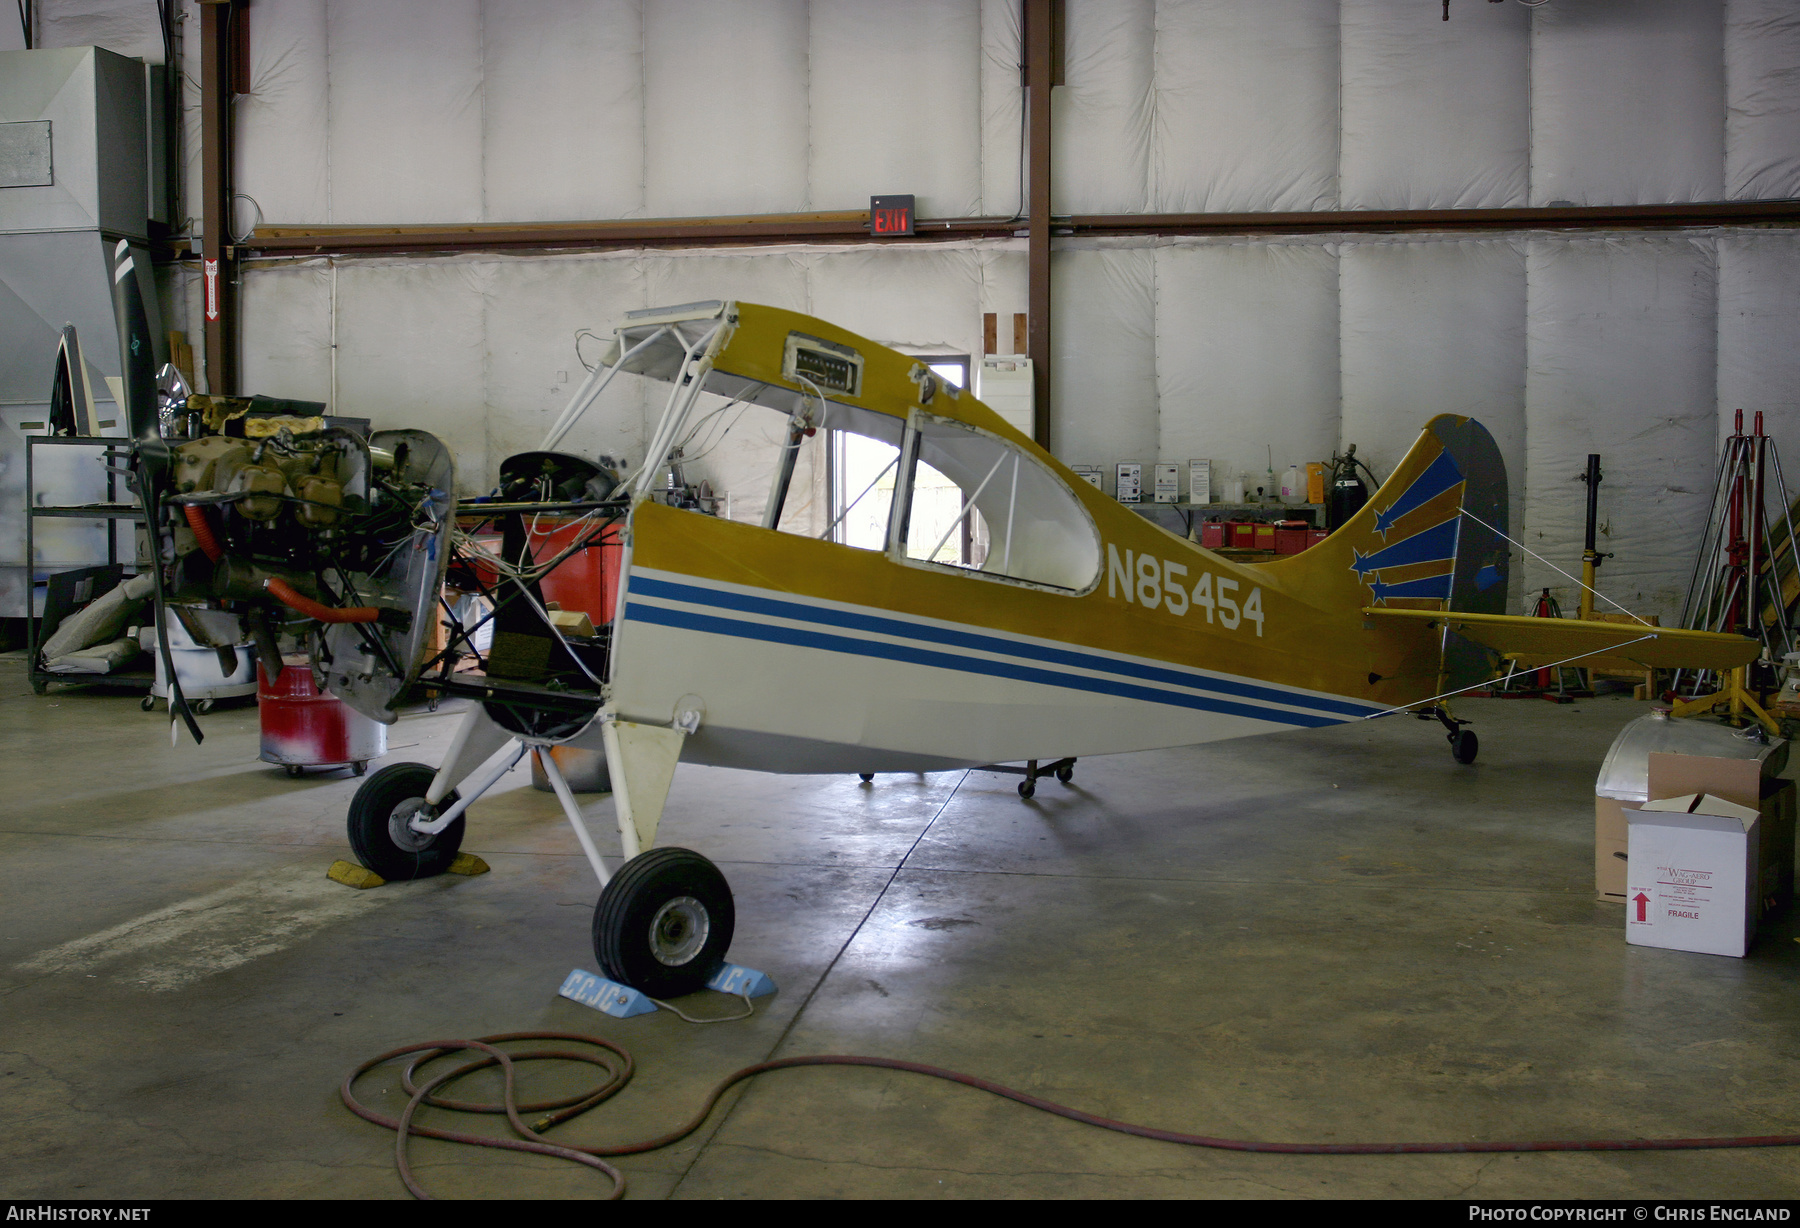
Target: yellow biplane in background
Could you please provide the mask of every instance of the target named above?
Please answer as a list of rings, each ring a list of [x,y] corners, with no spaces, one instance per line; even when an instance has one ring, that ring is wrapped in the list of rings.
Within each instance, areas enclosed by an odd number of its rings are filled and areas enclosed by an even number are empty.
[[[1045,773],[1068,780],[1077,757],[1198,743],[1410,712],[1443,722],[1458,760],[1474,760],[1476,736],[1443,705],[1445,695],[1494,675],[1503,655],[1527,667],[1578,655],[1646,667],[1735,668],[1759,654],[1752,640],[1701,632],[1508,616],[1505,468],[1488,432],[1471,418],[1437,416],[1364,509],[1306,553],[1252,566],[1233,562],[1156,526],[1105,495],[925,363],[805,315],[749,303],[714,301],[632,313],[539,450],[507,461],[497,495],[456,505],[450,454],[423,432],[380,432],[367,444],[341,431],[286,439],[268,477],[177,481],[214,442],[163,440],[132,403],[141,487],[164,551],[158,598],[190,627],[225,619],[220,643],[249,629],[270,655],[300,637],[321,681],[354,708],[384,721],[416,682],[473,700],[441,765],[391,764],[365,781],[350,807],[349,838],[362,864],[389,879],[442,873],[461,844],[467,808],[533,749],[603,887],[594,917],[595,954],[607,975],[658,997],[697,989],[722,965],[735,922],[723,875],[697,851],[653,846],[678,761],[787,773],[930,771],[1026,761],[1023,794]],[[702,419],[727,412],[764,414],[776,429],[765,503],[753,524],[667,503],[668,464]],[[668,383],[669,395],[641,465],[626,474],[555,449],[581,414],[620,371]],[[587,634],[573,634],[543,600],[544,577],[583,549],[617,541],[617,595]],[[795,479],[803,451],[836,432],[860,438],[875,478],[841,497],[836,518],[794,514],[812,478]],[[604,753],[626,860],[608,868],[550,748]],[[490,596],[492,637],[477,675],[452,670],[475,646],[471,627],[446,619],[450,642],[434,652],[429,631],[450,568]],[[300,471],[338,483],[330,516],[295,490]],[[477,515],[502,528],[498,553],[478,548],[457,518]],[[546,549],[527,522],[547,513],[571,525]],[[861,536],[847,541],[842,520],[854,507]]]

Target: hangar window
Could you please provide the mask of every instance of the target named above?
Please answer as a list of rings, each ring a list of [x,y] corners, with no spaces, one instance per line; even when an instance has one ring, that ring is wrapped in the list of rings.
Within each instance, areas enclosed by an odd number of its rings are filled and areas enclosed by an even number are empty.
[[[1100,549],[1097,531],[1073,492],[1047,468],[1015,445],[959,421],[915,410],[901,450],[897,524],[890,541],[907,559],[959,568],[991,577],[1013,579],[1074,591],[1089,589],[1099,573]]]

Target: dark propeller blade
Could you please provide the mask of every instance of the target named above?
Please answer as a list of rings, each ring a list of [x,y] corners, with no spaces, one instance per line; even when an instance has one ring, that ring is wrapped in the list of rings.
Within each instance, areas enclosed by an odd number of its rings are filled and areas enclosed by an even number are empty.
[[[128,241],[121,240],[114,249],[112,264],[113,303],[120,345],[124,412],[132,442],[132,464],[152,549],[152,569],[158,647],[169,689],[168,700],[171,715],[183,720],[197,744],[204,736],[180,688],[167,634],[161,553],[163,508],[170,450],[159,429],[155,377],[155,348],[140,287],[136,261],[145,257],[132,251]]]

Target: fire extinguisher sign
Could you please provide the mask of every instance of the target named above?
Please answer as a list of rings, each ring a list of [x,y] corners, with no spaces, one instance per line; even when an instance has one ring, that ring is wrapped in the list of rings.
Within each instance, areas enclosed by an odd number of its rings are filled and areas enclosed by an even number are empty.
[[[204,316],[209,321],[216,321],[220,318],[219,295],[219,260],[206,258],[203,262],[205,303]]]

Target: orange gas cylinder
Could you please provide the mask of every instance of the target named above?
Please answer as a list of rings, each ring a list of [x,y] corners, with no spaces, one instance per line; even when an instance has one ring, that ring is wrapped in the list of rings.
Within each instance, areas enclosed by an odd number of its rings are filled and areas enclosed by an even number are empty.
[[[259,662],[257,672],[262,761],[285,765],[290,776],[298,776],[307,766],[350,766],[358,777],[366,772],[368,761],[386,754],[386,726],[352,709],[334,696],[317,692],[310,665],[304,656],[285,657],[280,677],[271,683]]]

